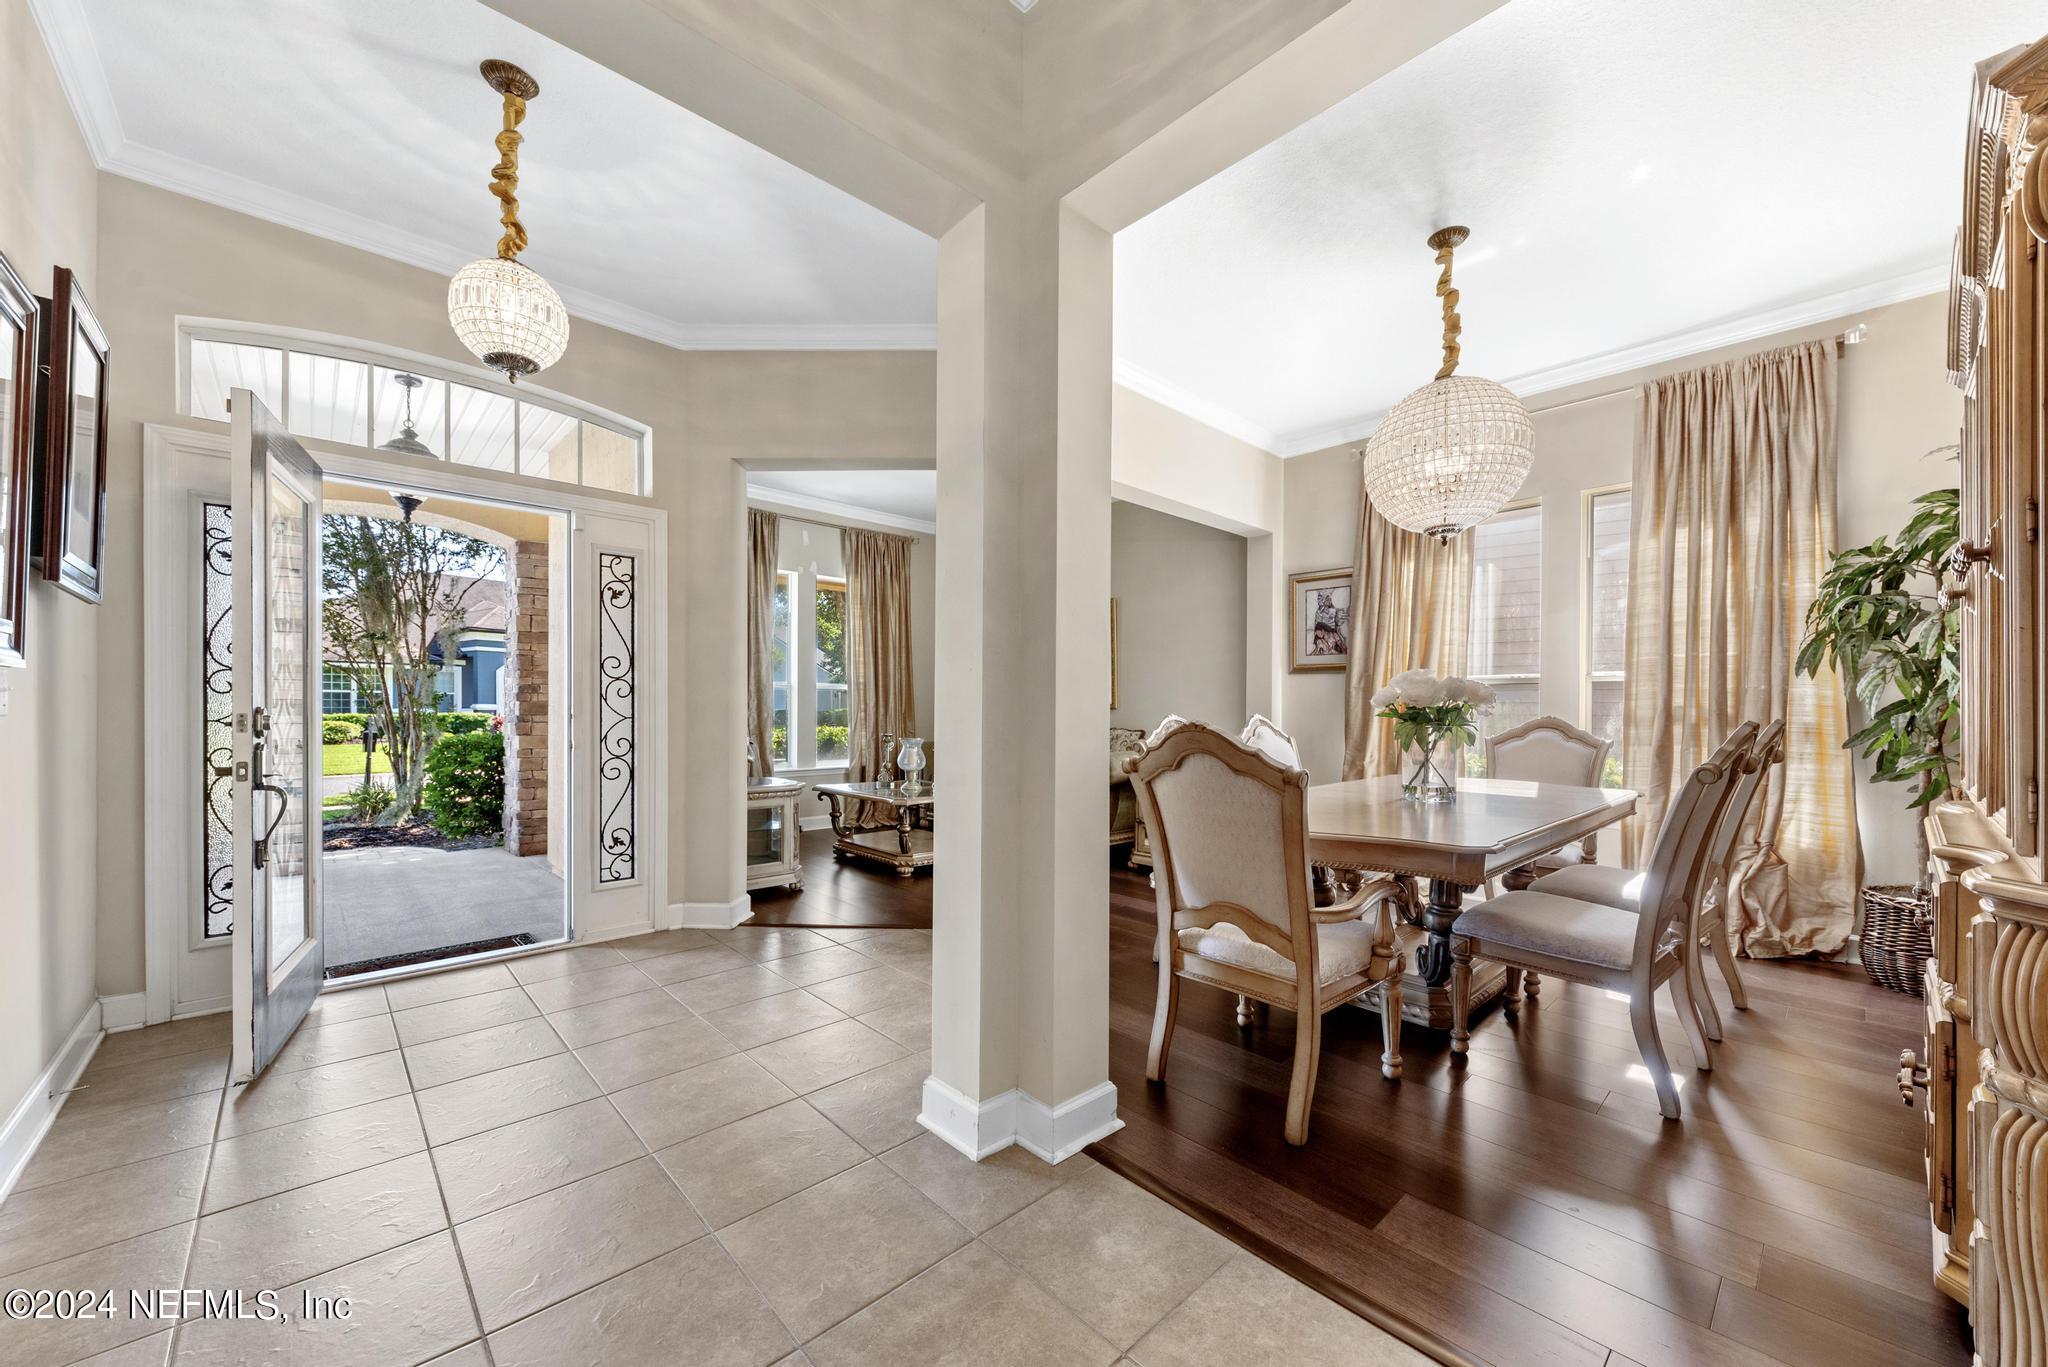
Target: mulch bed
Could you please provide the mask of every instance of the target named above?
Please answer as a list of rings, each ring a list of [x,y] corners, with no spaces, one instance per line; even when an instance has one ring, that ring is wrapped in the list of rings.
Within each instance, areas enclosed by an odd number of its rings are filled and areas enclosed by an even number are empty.
[[[457,851],[494,847],[501,843],[503,837],[496,832],[458,839],[445,838],[430,820],[415,818],[396,825],[361,824],[329,822],[323,830],[323,850],[336,851],[392,847],[415,847]]]

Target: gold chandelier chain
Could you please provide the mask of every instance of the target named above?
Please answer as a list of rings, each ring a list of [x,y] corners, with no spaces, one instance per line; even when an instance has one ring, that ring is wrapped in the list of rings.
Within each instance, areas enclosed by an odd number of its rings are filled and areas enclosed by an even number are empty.
[[[1459,362],[1461,348],[1459,343],[1462,321],[1457,309],[1460,296],[1458,291],[1452,284],[1452,269],[1453,245],[1447,243],[1437,248],[1436,257],[1441,269],[1436,286],[1436,293],[1442,301],[1443,325],[1443,360],[1435,379],[1440,381],[1449,378],[1455,371]]]
[[[500,157],[492,169],[490,191],[502,201],[501,223],[505,231],[498,244],[497,254],[501,259],[512,260],[528,245],[528,235],[518,216],[517,184],[518,180],[518,151],[523,136],[516,129],[526,113],[526,99],[508,91],[504,96],[504,127],[494,140]]]

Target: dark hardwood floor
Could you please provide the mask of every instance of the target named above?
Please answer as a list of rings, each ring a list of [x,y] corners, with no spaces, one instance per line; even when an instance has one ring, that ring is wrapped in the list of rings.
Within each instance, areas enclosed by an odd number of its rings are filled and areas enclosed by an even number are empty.
[[[801,893],[770,887],[750,894],[754,912],[748,924],[821,928],[875,927],[930,929],[932,876],[928,869],[905,878],[877,865],[851,860],[842,863],[834,860],[832,831],[822,829],[801,832],[800,845],[805,883]]]
[[[1709,1074],[1696,1073],[1667,1002],[1661,1032],[1682,1081],[1683,1121],[1663,1122],[1620,1000],[1551,979],[1516,1019],[1490,1009],[1475,1025],[1469,1062],[1453,1064],[1445,1034],[1405,1027],[1403,1082],[1382,1079],[1377,1015],[1347,1008],[1329,1016],[1309,1144],[1290,1150],[1281,1137],[1294,1025],[1286,1011],[1240,1032],[1231,995],[1186,982],[1165,1084],[1147,1084],[1144,1069],[1156,990],[1153,896],[1142,875],[1114,868],[1112,877],[1111,1070],[1125,1127],[1089,1152],[1355,1308],[1384,1306],[1433,1331],[1459,1355],[1498,1367],[1785,1363],[1800,1367],[1960,1366],[1970,1359],[1962,1310],[1934,1289],[1917,1110],[1900,1105],[1894,1081],[1900,1049],[1919,1046],[1920,1002],[1878,989],[1851,967],[1742,961],[1752,1009],[1735,1013],[1715,979],[1727,1037]]]

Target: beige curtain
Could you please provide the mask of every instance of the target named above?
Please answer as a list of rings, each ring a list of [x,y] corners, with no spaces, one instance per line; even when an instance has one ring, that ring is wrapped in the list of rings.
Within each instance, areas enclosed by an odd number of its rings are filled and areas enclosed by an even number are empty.
[[[1832,671],[1807,680],[1792,670],[1805,614],[1836,543],[1837,364],[1832,342],[1815,341],[1681,374],[1643,386],[1635,453],[1624,736],[1626,782],[1642,794],[1641,816],[1625,838],[1632,860],[1649,849],[1675,783],[1743,720],[1786,720],[1786,761],[1774,769],[1749,831],[1744,832],[1725,910],[1731,933],[1752,958],[1833,953],[1850,935],[1860,872],[1844,692]]]
[[[763,777],[772,774],[772,692],[774,629],[774,598],[777,582],[780,517],[774,513],[750,508],[747,616],[748,661],[748,733],[755,751],[749,769],[750,777]]]
[[[1361,478],[1359,537],[1350,596],[1350,652],[1346,675],[1346,710],[1343,776],[1346,780],[1395,773],[1400,762],[1391,723],[1375,718],[1369,699],[1392,676],[1414,668],[1429,668],[1442,675],[1462,672],[1467,651],[1472,535],[1468,530],[1447,544],[1391,525],[1364,497]]]
[[[846,643],[850,709],[848,781],[861,782],[878,778],[883,770],[882,736],[916,735],[912,669],[910,570],[911,539],[866,530],[842,529],[841,537],[847,584]]]

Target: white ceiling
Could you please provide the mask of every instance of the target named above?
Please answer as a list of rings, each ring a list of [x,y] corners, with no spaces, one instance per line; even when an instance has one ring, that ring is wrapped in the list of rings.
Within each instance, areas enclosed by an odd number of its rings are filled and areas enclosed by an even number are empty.
[[[574,314],[679,346],[931,347],[934,337],[936,244],[923,234],[472,0],[31,0],[97,158],[106,169],[442,271],[495,251],[498,206],[487,190],[500,101],[476,73],[481,58],[501,57],[525,66],[541,86],[522,127],[520,206],[532,243],[524,259],[557,285]]]
[[[1441,327],[1428,233],[1448,222],[1472,227],[1454,268],[1465,326],[1462,369],[1533,393],[1945,287],[1957,206],[1971,65],[2042,30],[2039,0],[1820,0],[1645,4],[1640,0],[1517,0],[1117,236],[1115,344],[1123,382],[1283,455],[1360,438],[1389,406],[1435,373]]]
[[[808,512],[826,519],[850,518],[927,534],[936,532],[937,482],[936,470],[852,470],[774,471],[750,470],[747,474],[748,495],[797,513]]]

